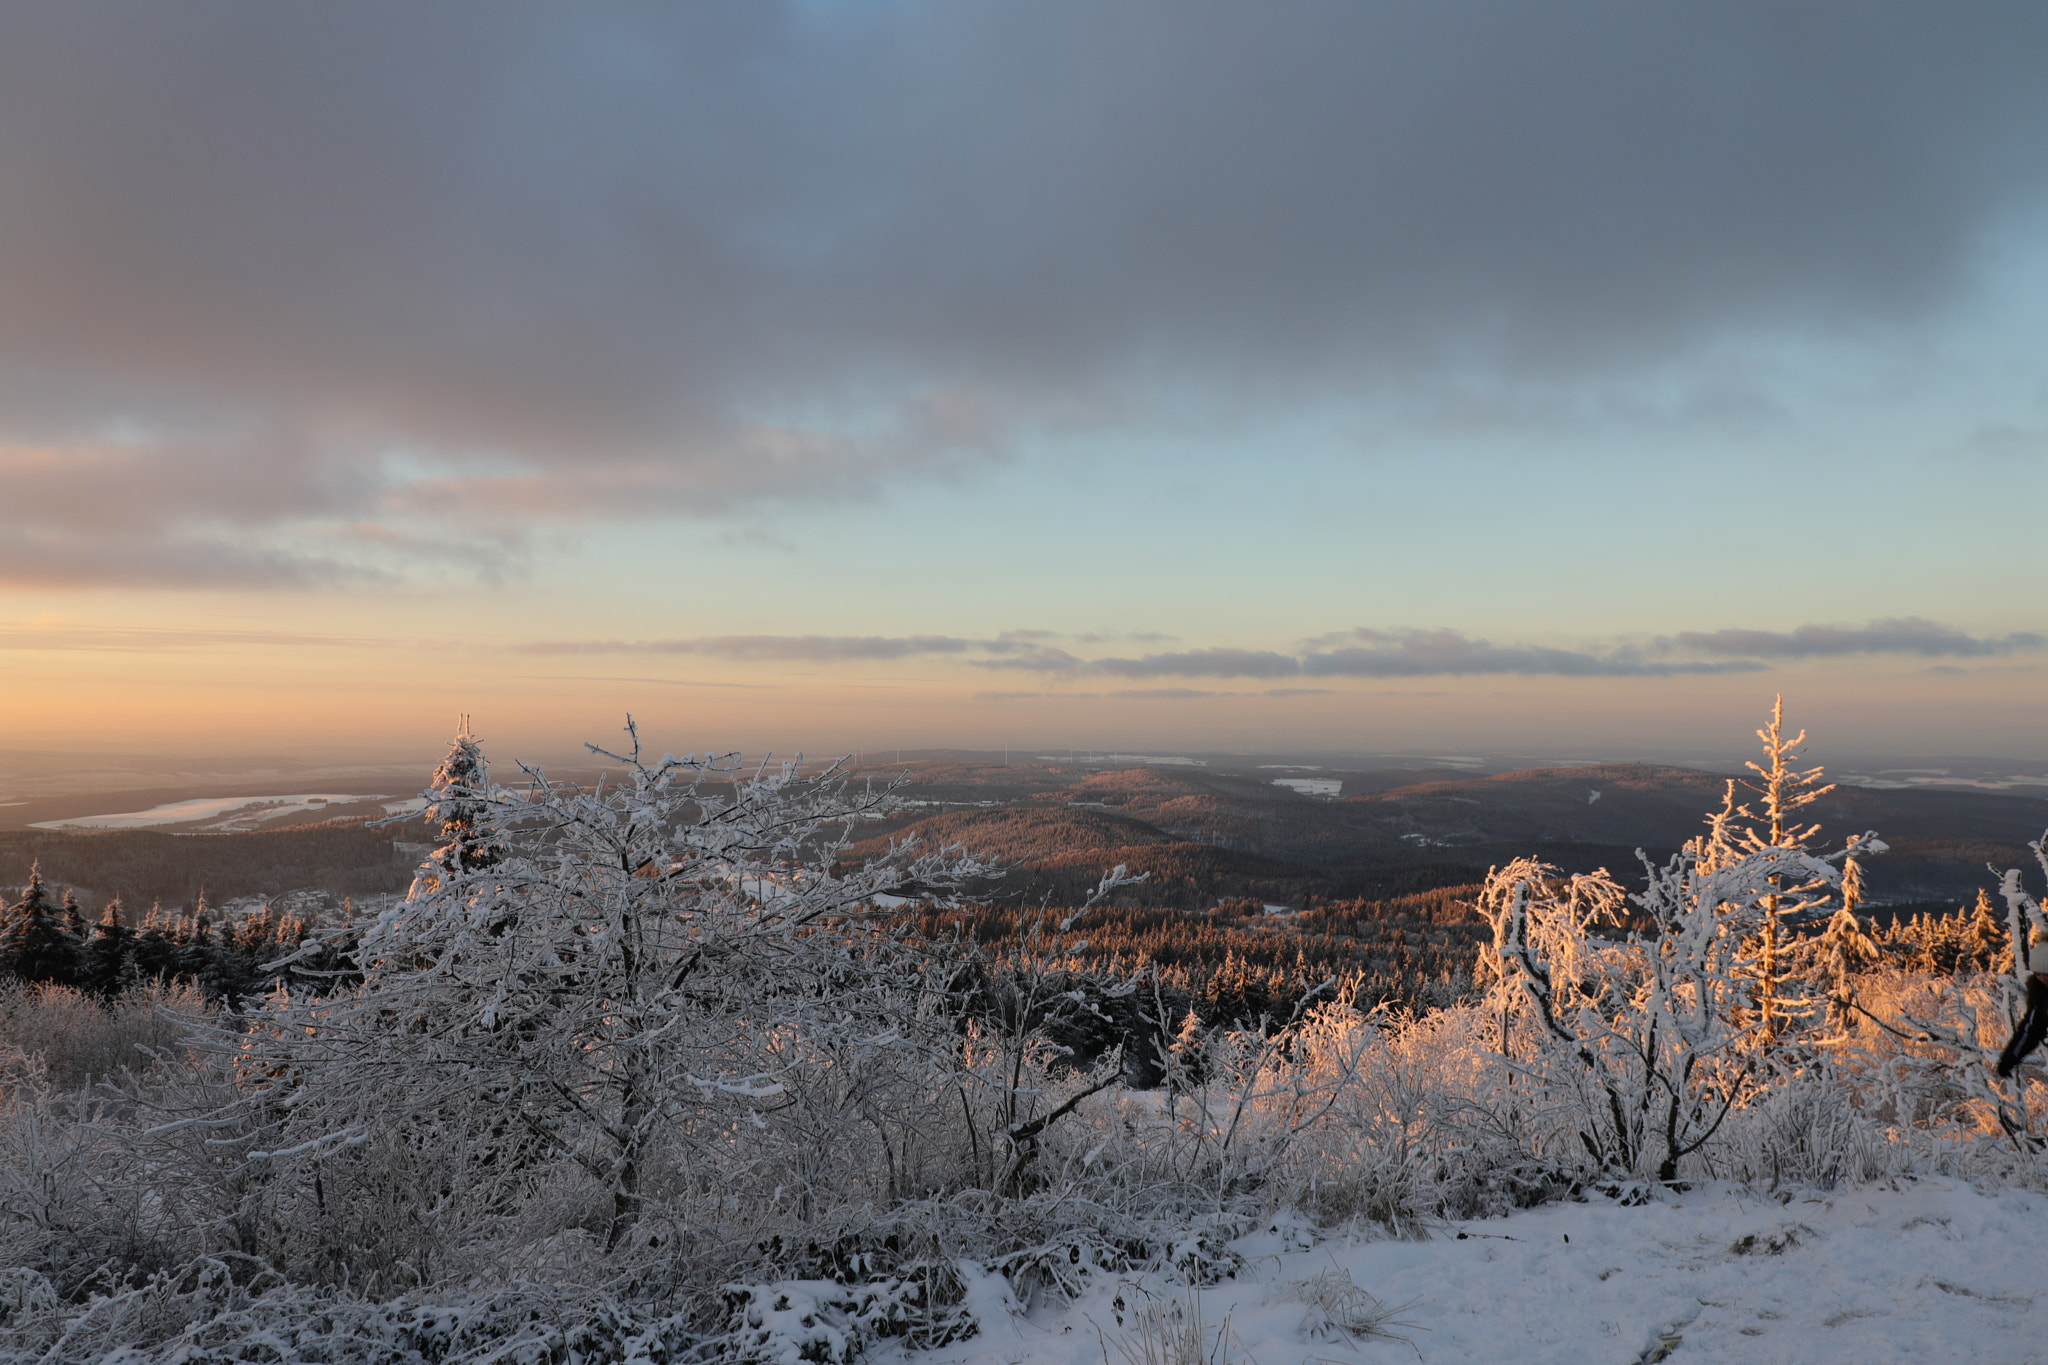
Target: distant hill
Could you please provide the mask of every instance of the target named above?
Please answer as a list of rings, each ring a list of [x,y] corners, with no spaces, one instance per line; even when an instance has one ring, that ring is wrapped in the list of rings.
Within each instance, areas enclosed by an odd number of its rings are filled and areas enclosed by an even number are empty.
[[[1072,903],[1085,896],[1106,870],[1120,864],[1150,875],[1146,884],[1129,889],[1118,898],[1126,904],[1194,906],[1237,895],[1290,900],[1321,880],[1312,869],[1293,866],[1272,858],[1176,837],[1142,821],[1086,809],[1028,807],[967,811],[918,819],[893,833],[897,840],[910,835],[931,848],[957,845],[995,859],[1011,871],[972,894],[1000,901]],[[886,850],[886,836],[863,841],[849,853],[852,859],[875,856]]]
[[[214,905],[229,899],[304,890],[326,891],[336,898],[405,890],[417,866],[418,854],[398,848],[397,841],[423,839],[421,826],[369,828],[359,819],[233,834],[178,835],[152,830],[114,831],[84,834],[43,831],[0,831],[0,894],[9,898],[27,880],[30,864],[39,861],[46,881],[76,889],[87,917],[95,917],[105,902],[117,894],[135,917],[160,900],[167,911],[190,909],[202,891]]]
[[[1576,872],[1605,866],[1627,882],[1639,875],[1638,849],[1660,861],[1704,830],[1706,813],[1719,808],[1728,778],[1692,769],[1646,764],[1607,764],[1531,769],[1486,776],[1447,772],[1344,774],[1342,800],[1307,797],[1262,775],[1186,767],[1075,771],[1053,765],[913,765],[904,795],[922,803],[877,828],[877,834],[909,832],[988,852],[1016,867],[1010,886],[1070,891],[1115,861],[1155,870],[1155,903],[1206,904],[1230,895],[1259,895],[1298,904],[1305,896],[1382,897],[1475,881],[1491,866],[1532,854]],[[1874,828],[1892,848],[1867,866],[1870,894],[1893,903],[1961,902],[1995,882],[1984,865],[2034,867],[2025,843],[2048,829],[2048,798],[1944,790],[1841,787],[1807,810],[1825,847]]]
[[[1727,778],[1687,769],[1631,764],[1538,769],[1399,787],[1337,803],[1372,811],[1371,824],[1448,855],[1484,850],[1493,859],[1512,849],[1535,853],[1554,846],[1608,845],[1666,855],[1704,830],[1704,815],[1720,806]],[[1878,899],[1910,902],[1970,899],[1977,887],[1995,884],[1984,865],[2036,867],[2025,845],[2048,829],[2048,798],[1927,789],[1876,789],[1842,786],[1805,810],[1806,821],[1821,825],[1820,845],[1836,846],[1853,834],[1875,829],[1892,850],[1867,864],[1869,890]],[[1613,867],[1618,873],[1635,865],[1631,856]]]

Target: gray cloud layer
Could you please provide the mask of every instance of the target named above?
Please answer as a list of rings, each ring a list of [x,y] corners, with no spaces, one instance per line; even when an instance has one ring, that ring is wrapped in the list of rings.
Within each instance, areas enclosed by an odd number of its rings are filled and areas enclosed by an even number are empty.
[[[123,529],[130,558],[73,571],[124,581],[278,582],[413,562],[445,524],[699,513],[786,494],[835,497],[1004,451],[1012,431],[1131,413],[1159,373],[1251,405],[1408,380],[1450,356],[1554,380],[1681,353],[1732,328],[1890,324],[1940,306],[1964,280],[1986,227],[2044,188],[2048,11],[2038,6],[1751,0],[1696,6],[1471,0],[1421,5],[1165,3],[636,5],[121,3],[45,0],[0,15],[0,531]]]
[[[2014,632],[2003,636],[1973,637],[1953,627],[1922,618],[1884,618],[1861,628],[1806,625],[1786,633],[1736,629],[1681,633],[1671,641],[1677,648],[1691,652],[1769,658],[1805,658],[1868,653],[1892,653],[1934,657],[1988,657],[2041,649],[2048,638],[2033,632]]]
[[[1125,678],[1398,678],[1460,676],[1664,677],[1765,671],[1767,660],[1860,655],[1971,657],[1999,656],[2048,648],[2048,636],[2026,631],[1984,638],[1923,618],[1886,618],[1859,628],[1807,624],[1785,633],[1734,629],[1663,636],[1650,651],[1626,641],[1594,651],[1524,644],[1498,644],[1451,630],[1349,630],[1305,640],[1300,655],[1225,647],[1086,659],[1044,643],[1051,631],[1006,631],[990,639],[941,635],[881,636],[716,636],[631,642],[615,640],[537,642],[514,647],[529,654],[697,654],[740,661],[827,663],[951,656],[979,669]],[[1193,695],[1186,688],[1114,692],[1119,697]],[[1671,653],[1756,656],[1672,660]],[[1267,695],[1321,692],[1312,688],[1280,688]]]

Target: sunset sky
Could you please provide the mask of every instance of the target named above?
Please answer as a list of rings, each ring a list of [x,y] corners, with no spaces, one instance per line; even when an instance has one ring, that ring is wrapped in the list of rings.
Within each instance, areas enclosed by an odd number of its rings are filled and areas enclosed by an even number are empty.
[[[1738,748],[1780,690],[1798,722],[1864,753],[2048,756],[2048,7],[2002,3],[1113,3],[814,0],[782,4],[114,4],[65,0],[0,9],[0,748],[433,748],[462,710],[506,749],[559,752],[639,714],[657,747],[1561,751],[1590,757]]]

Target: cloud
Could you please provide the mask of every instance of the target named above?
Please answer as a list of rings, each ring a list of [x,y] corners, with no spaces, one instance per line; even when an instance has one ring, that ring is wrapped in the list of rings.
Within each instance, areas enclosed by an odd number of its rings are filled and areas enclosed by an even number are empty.
[[[1929,674],[1952,676],[1987,674],[2033,673],[2040,670],[2034,665],[1982,665],[1967,667],[1952,665],[1932,665],[1918,671]]]
[[[887,636],[822,636],[730,635],[641,641],[543,641],[514,645],[515,652],[538,655],[671,654],[704,655],[751,662],[801,662],[822,663],[891,660],[930,655],[956,655],[972,650],[1003,651],[1013,646],[1004,641],[981,641],[941,635]]]
[[[0,166],[9,194],[0,270],[0,447],[40,450],[46,466],[0,460],[0,534],[122,528],[130,554],[14,580],[294,585],[427,562],[361,537],[345,551],[296,548],[351,523],[434,532],[724,513],[774,500],[839,501],[1006,457],[1028,436],[1169,411],[1186,391],[1277,413],[1329,395],[1408,393],[1429,376],[1478,369],[1543,386],[1699,354],[1726,336],[1788,330],[1854,339],[1936,314],[1967,290],[1986,234],[2043,190],[2048,12],[2037,6],[1936,7],[1742,0],[1694,7],[1472,0],[1409,7],[1310,2],[1284,17],[1225,2],[963,6],[940,0],[695,6],[434,4],[122,6],[30,0],[0,17]],[[222,524],[271,549],[236,560]]]
[[[1128,632],[1090,632],[1078,634],[1071,637],[1077,644],[1096,645],[1120,642],[1139,644],[1153,644],[1176,643],[1180,637],[1165,633],[1149,631]]]
[[[1119,689],[1101,694],[1090,692],[984,691],[974,693],[976,701],[1007,701],[1044,698],[1057,698],[1062,700],[1107,698],[1120,700],[1173,701],[1231,697],[1262,697],[1281,698],[1297,696],[1334,695],[1330,689],[1312,688],[1280,688],[1253,692],[1183,688]]]
[[[1759,671],[1766,666],[1750,659],[1718,662],[1646,662],[1625,647],[1597,653],[1530,645],[1498,645],[1450,630],[1385,632],[1360,628],[1347,634],[1357,644],[1306,653],[1301,670],[1308,675],[1377,678],[1483,675],[1590,677],[1643,677]],[[1340,637],[1324,636],[1319,641],[1330,644]]]
[[[1694,653],[1735,654],[1777,659],[1811,658],[1868,654],[1901,654],[1925,657],[1990,657],[2043,649],[2048,639],[2038,632],[2013,632],[2000,636],[1974,637],[1956,628],[1920,617],[1877,619],[1860,628],[1825,625],[1802,625],[1786,633],[1732,628],[1710,632],[1683,632],[1665,642],[1667,646]]]
[[[952,658],[977,669],[1133,679],[1208,678],[1223,679],[1349,678],[1368,679],[1475,676],[1591,678],[1653,678],[1761,672],[1777,661],[1888,653],[1928,657],[1997,657],[2048,648],[2048,636],[2026,630],[1981,638],[1923,618],[1887,618],[1859,628],[1808,625],[1786,632],[1734,629],[1659,637],[1647,648],[1630,640],[1580,650],[1528,643],[1498,643],[1450,629],[1354,629],[1308,638],[1297,654],[1225,646],[1141,655],[1084,658],[1040,642],[1058,635],[1047,631],[1007,631],[985,638],[930,634],[900,636],[740,635],[648,640],[543,641],[514,646],[516,652],[542,655],[697,654],[748,662],[852,663],[920,657]],[[1155,698],[1251,694],[1168,689],[1115,691],[1111,696]],[[1256,695],[1285,696],[1328,692],[1315,687],[1278,687]],[[1703,660],[1672,655],[1718,655]]]
[[[1136,658],[1107,657],[1090,661],[1086,666],[1090,672],[1133,678],[1202,676],[1275,678],[1295,676],[1302,671],[1302,662],[1291,656],[1268,651],[1219,647],[1180,652],[1151,654]]]
[[[1068,673],[1090,665],[1065,651],[1038,643],[1052,633],[1039,631],[1005,631],[993,637],[977,638],[937,634],[919,634],[903,636],[731,635],[641,640],[614,639],[533,641],[509,646],[514,653],[533,655],[698,655],[748,662],[849,663],[974,654],[987,656],[966,661],[977,667]]]
[[[390,647],[394,642],[360,637],[326,636],[288,632],[176,628],[110,627],[34,620],[23,622],[0,623],[0,650],[81,652],[165,653],[246,648],[330,648],[360,650]]]
[[[527,675],[536,681],[627,683],[692,688],[739,690],[780,690],[779,685],[729,682],[711,682],[655,677],[588,675]]]

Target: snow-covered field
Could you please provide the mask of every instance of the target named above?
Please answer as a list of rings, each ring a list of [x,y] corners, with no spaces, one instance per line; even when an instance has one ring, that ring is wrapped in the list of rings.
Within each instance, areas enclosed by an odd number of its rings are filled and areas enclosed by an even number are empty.
[[[1343,780],[1332,778],[1285,777],[1272,779],[1272,784],[1289,788],[1304,796],[1334,799],[1341,795]]]
[[[981,1336],[939,1352],[889,1355],[903,1365],[1002,1362],[1006,1365],[1193,1365],[1193,1358],[1144,1352],[1144,1312],[1160,1327],[1199,1308],[1206,1360],[1288,1365],[1310,1362],[1615,1362],[1800,1362],[1972,1362],[2017,1365],[2048,1356],[2048,1249],[2048,1196],[2014,1189],[1982,1194],[1964,1184],[1929,1180],[1900,1186],[1768,1199],[1718,1186],[1681,1194],[1653,1191],[1635,1207],[1601,1195],[1497,1219],[1447,1225],[1430,1241],[1312,1242],[1303,1230],[1280,1223],[1235,1244],[1251,1263],[1244,1275],[1197,1292],[1158,1277],[1119,1280],[1067,1307],[1000,1322]],[[1346,1277],[1394,1312],[1396,1338],[1348,1337],[1302,1301],[1342,1286]]]
[[[329,793],[309,793],[252,798],[247,796],[194,798],[155,806],[145,810],[104,814],[37,822],[30,827],[57,830],[118,830],[204,822],[211,832],[232,832],[254,828],[285,815],[302,813],[316,814],[331,806],[354,806],[373,801],[384,802],[387,814],[417,808],[424,803],[417,800],[400,802],[391,798]]]

